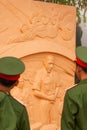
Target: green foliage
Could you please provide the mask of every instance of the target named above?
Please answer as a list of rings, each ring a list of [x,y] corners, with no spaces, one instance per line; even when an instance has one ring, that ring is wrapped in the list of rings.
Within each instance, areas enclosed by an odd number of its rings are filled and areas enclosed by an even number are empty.
[[[87,0],[40,0],[38,1],[49,2],[59,4],[67,5],[74,6],[76,7],[76,11],[78,12],[76,12],[79,22],[81,21],[81,17],[82,17],[80,12],[81,12],[82,9],[84,13],[83,14],[83,21],[86,22],[86,17],[85,13],[86,15],[87,5]]]

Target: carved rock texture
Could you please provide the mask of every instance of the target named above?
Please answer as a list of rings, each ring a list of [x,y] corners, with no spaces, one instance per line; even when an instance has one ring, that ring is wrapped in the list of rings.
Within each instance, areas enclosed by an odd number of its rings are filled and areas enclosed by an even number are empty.
[[[22,75],[19,81],[19,85],[12,89],[11,94],[18,100],[22,103],[26,105],[29,114],[29,118],[32,130],[60,130],[60,122],[62,109],[63,99],[66,90],[71,87],[74,83],[74,77],[75,65],[74,61],[75,57],[75,35],[76,29],[75,31],[76,25],[75,21],[76,15],[76,11],[74,7],[59,5],[48,3],[36,1],[26,0],[0,0],[0,56],[15,56],[22,59],[26,66],[26,70]],[[54,62],[50,64],[53,66],[52,75],[51,72],[47,73],[44,64],[44,59],[50,55],[54,57]],[[38,92],[43,92],[41,93]]]

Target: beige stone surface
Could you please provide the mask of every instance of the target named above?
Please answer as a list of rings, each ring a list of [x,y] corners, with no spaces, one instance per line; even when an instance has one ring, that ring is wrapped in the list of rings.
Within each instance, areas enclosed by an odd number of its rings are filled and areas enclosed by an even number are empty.
[[[14,97],[26,106],[28,111],[31,127],[32,130],[60,130],[60,122],[62,109],[63,99],[66,90],[71,87],[74,83],[74,76],[75,66],[74,62],[75,56],[75,35],[76,29],[75,31],[76,22],[75,24],[76,12],[75,7],[70,6],[58,5],[55,4],[42,2],[26,0],[0,0],[0,57],[5,56],[15,56],[22,59],[24,62],[26,66],[26,70],[25,71],[22,75],[20,79],[18,87],[15,87],[11,92]],[[43,61],[50,53],[54,58],[53,70],[57,73],[53,76],[55,80],[54,81],[51,74],[47,74],[52,78],[50,79],[48,78],[44,80],[46,82],[41,84],[42,85],[44,89],[44,83],[47,91],[50,93],[50,92],[55,93],[56,88],[55,91],[51,90],[54,86],[52,82],[57,81],[54,84],[58,84],[58,92],[57,92],[55,100],[54,101],[53,98],[55,94],[54,94],[51,96],[47,93],[47,97],[48,99],[49,95],[52,101],[47,101],[46,96],[42,100],[43,94],[42,94],[38,97],[34,92],[33,86],[35,86],[35,79],[38,72],[42,67],[43,69]],[[39,72],[38,80],[40,80],[42,73]],[[46,109],[46,114],[47,115],[43,116],[43,107],[45,112]],[[50,108],[53,108],[53,113],[50,112]],[[45,118],[48,116],[50,118]],[[37,88],[39,87],[37,84]],[[54,121],[51,119],[55,119]]]

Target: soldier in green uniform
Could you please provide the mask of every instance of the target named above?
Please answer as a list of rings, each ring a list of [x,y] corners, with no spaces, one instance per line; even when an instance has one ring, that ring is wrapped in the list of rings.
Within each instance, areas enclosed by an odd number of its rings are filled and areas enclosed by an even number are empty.
[[[0,130],[30,130],[30,126],[28,116],[27,111],[24,105],[23,105],[13,98],[10,93],[11,88],[12,88],[16,85],[18,84],[18,80],[20,76],[21,73],[25,70],[25,66],[23,62],[19,59],[15,57],[3,57],[1,58],[0,59]]]
[[[61,121],[61,130],[87,130],[87,47],[83,46],[81,46],[76,48],[76,74],[78,77],[80,81],[78,84],[71,88],[67,90],[64,98],[64,102],[63,107]]]

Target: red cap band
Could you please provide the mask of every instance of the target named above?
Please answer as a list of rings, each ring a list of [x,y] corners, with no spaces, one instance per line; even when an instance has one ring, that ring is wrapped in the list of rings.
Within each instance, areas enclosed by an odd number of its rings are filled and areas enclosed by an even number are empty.
[[[0,73],[0,78],[2,78],[8,80],[18,80],[20,77],[20,75],[12,76],[1,74]]]
[[[87,63],[85,63],[78,58],[76,58],[76,63],[85,68],[87,68]]]

